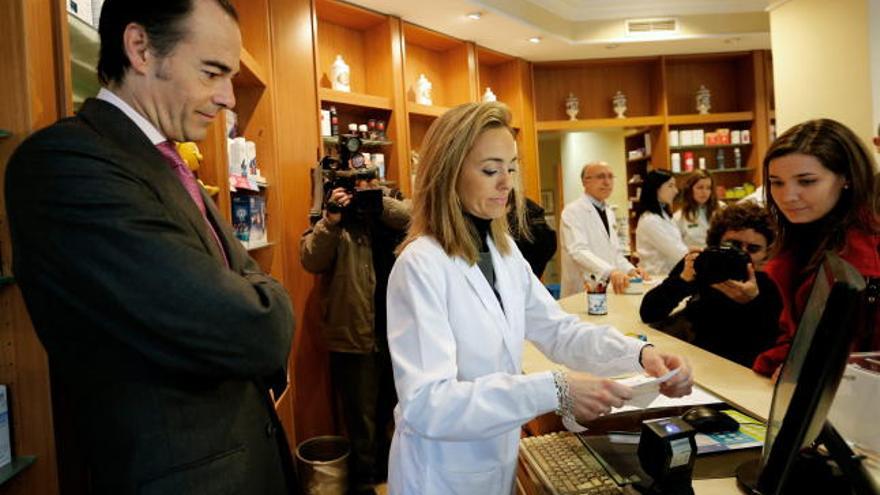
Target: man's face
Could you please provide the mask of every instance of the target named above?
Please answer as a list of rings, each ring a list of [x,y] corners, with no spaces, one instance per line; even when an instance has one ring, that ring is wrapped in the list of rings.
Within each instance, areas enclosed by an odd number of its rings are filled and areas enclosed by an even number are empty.
[[[605,201],[610,197],[613,187],[614,176],[609,167],[602,165],[591,165],[586,169],[583,180],[584,191],[591,196],[600,201]]]
[[[176,141],[198,141],[206,136],[208,128],[221,109],[234,107],[235,101],[232,85],[232,77],[238,73],[241,44],[241,37],[237,23],[213,0],[195,0],[193,12],[183,22],[183,28],[187,34],[165,58],[152,56],[145,80],[142,106],[153,124],[167,137]]]

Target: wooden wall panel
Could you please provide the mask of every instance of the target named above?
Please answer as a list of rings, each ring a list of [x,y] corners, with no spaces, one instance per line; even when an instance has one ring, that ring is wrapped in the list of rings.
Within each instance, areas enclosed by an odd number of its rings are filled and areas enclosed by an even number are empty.
[[[627,117],[657,115],[656,90],[657,62],[651,61],[636,64],[629,61],[611,62],[602,63],[584,62],[576,65],[560,66],[545,64],[536,67],[534,71],[535,89],[535,106],[538,120],[566,120],[565,101],[570,92],[580,99],[579,119],[610,118],[614,117],[612,98],[619,89],[626,95],[628,102]]]
[[[276,132],[279,137],[278,144],[277,184],[281,210],[281,221],[275,221],[283,238],[285,262],[285,285],[290,293],[296,313],[296,327],[291,374],[295,423],[293,444],[311,436],[335,432],[326,353],[319,332],[316,301],[306,302],[312,296],[316,277],[305,272],[299,261],[298,248],[301,235],[308,226],[308,213],[310,206],[310,170],[319,157],[319,118],[313,45],[312,7],[309,0],[270,0],[274,76],[272,82],[276,112]]]
[[[412,43],[406,42],[406,55],[404,88],[406,92],[407,101],[415,103],[415,84],[420,74],[424,74],[432,84],[432,99],[434,105],[445,106],[453,106],[456,102],[456,96],[453,92],[453,88],[448,81],[446,73],[448,69],[446,61],[448,52],[438,52]]]
[[[3,258],[3,273],[9,276],[12,253],[5,208],[4,185],[6,164],[13,151],[30,133],[55,121],[60,115],[56,58],[59,48],[55,28],[62,10],[62,2],[32,2],[21,0],[0,1],[0,58],[9,77],[4,78],[4,88],[0,95],[0,128],[13,132],[12,137],[0,138],[0,248]],[[7,384],[10,403],[11,427],[13,455],[37,455],[37,463],[3,486],[3,494],[55,494],[59,491],[49,374],[46,355],[36,336],[19,290],[14,286],[0,287],[0,383]]]
[[[350,84],[352,92],[360,93],[379,94],[368,89],[367,50],[365,32],[325,21],[319,18],[317,30],[319,67],[318,74],[320,87],[331,88],[331,67],[335,60],[337,55],[341,54],[350,68]]]
[[[701,85],[705,85],[711,92],[711,113],[734,112],[751,110],[747,97],[739,94],[749,90],[739,83],[742,71],[737,58],[732,57],[718,58],[690,57],[686,58],[667,58],[666,83],[669,111],[669,115],[696,114],[695,94]]]

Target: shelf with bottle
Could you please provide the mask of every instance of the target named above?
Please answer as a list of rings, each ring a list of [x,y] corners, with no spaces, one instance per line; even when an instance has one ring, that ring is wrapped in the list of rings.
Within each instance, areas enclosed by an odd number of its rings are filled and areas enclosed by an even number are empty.
[[[609,127],[636,127],[663,125],[662,58],[658,57],[641,57],[629,59],[541,62],[533,64],[534,96],[536,115],[539,130],[574,130]],[[624,118],[616,118],[614,99],[618,92],[625,98],[621,113]]]
[[[538,131],[581,131],[595,129],[629,127],[658,126],[663,125],[664,119],[661,115],[649,115],[651,116],[616,118],[602,118],[567,120],[556,120],[540,121],[536,122],[536,127]]]
[[[751,143],[737,143],[735,144],[712,144],[694,145],[678,146],[670,147],[671,152],[677,151],[690,150],[705,150],[716,149],[739,148],[751,146]]]
[[[405,21],[402,28],[404,51],[404,90],[407,95],[406,100],[408,113],[432,117],[438,117],[447,109],[460,104],[478,100],[475,71],[476,65],[476,56],[473,44]]]
[[[317,70],[317,81],[321,100],[389,109],[392,108],[393,83],[392,68],[394,29],[392,25],[394,21],[387,16],[345,2],[334,0],[314,0],[315,24],[315,63]]]
[[[386,147],[391,146],[394,144],[391,140],[377,139],[361,139],[361,146],[366,147]],[[322,136],[322,140],[325,145],[329,145],[338,146],[340,141],[340,137],[338,135],[334,136],[328,136],[324,135],[326,136]]]
[[[330,103],[345,106],[359,107],[367,109],[386,110],[391,110],[393,106],[391,98],[387,97],[379,96],[335,90],[328,88],[319,88],[319,96],[323,104]]]
[[[755,94],[755,72],[756,68],[754,51],[726,53],[681,55],[667,56],[664,60],[664,79],[670,125],[675,123],[673,118],[697,119],[704,122],[720,122],[712,118],[726,114],[735,114],[754,110]],[[697,96],[701,88],[705,88],[708,99],[698,101]],[[705,107],[698,110],[699,103],[705,103]]]

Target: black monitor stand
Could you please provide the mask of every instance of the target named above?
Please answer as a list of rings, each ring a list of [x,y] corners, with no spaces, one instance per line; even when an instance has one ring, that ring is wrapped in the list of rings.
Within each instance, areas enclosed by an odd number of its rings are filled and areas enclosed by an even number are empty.
[[[855,454],[830,422],[826,421],[814,445],[802,452],[792,468],[792,473],[787,479],[788,483],[782,487],[779,493],[853,493],[859,495],[875,495],[877,491],[870,473],[866,469],[862,462],[864,456]],[[736,473],[738,485],[748,493],[754,495],[768,495],[760,489],[761,458],[740,465]],[[828,456],[818,452],[817,448],[819,444],[824,445],[828,452]],[[833,460],[840,470],[836,471],[829,465],[828,460]]]

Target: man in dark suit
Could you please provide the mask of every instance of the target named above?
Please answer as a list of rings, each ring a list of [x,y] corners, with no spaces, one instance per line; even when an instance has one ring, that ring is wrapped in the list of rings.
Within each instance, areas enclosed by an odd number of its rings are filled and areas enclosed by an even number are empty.
[[[294,322],[291,303],[285,290],[250,258],[175,151],[172,142],[201,140],[218,111],[235,106],[231,77],[238,71],[241,40],[235,11],[227,0],[106,0],[100,21],[101,55],[98,70],[104,87],[96,98],[87,100],[76,117],[65,119],[31,136],[13,155],[7,169],[6,194],[14,252],[14,270],[38,334],[48,354],[54,384],[70,401],[79,441],[86,447],[91,492],[105,494],[278,494],[296,491],[290,453],[268,390],[283,390]]]

